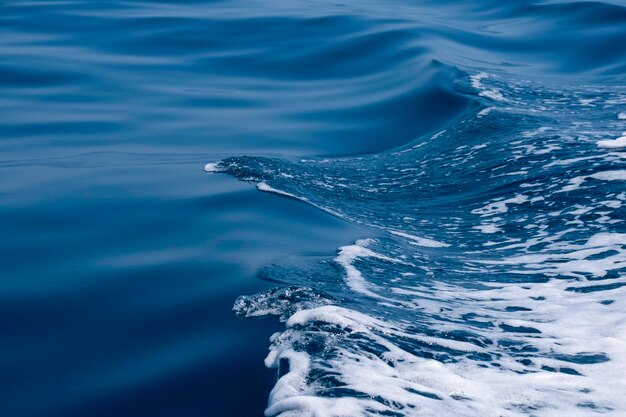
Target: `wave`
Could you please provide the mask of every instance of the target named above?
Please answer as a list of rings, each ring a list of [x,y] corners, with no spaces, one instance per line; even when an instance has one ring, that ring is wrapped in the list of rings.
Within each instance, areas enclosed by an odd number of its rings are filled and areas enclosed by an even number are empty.
[[[237,300],[234,311],[243,316],[279,315],[285,320],[286,330],[273,336],[266,365],[278,369],[279,377],[266,410],[267,416],[440,415],[460,416],[579,415],[624,413],[626,403],[614,393],[624,389],[622,376],[626,368],[625,276],[626,266],[625,166],[621,143],[626,124],[620,116],[626,101],[626,89],[596,85],[559,85],[558,89],[533,81],[482,72],[456,78],[456,90],[478,104],[438,131],[423,135],[404,146],[384,152],[344,157],[302,159],[296,162],[260,157],[232,157],[207,166],[207,171],[224,173],[259,184],[259,190],[303,201],[341,218],[383,231],[382,235],[339,248],[334,271],[306,270],[300,273],[279,269],[270,277],[291,287]]]
[[[207,299],[189,284],[173,295],[164,275],[191,273],[188,284],[207,273],[216,275],[203,289],[219,301],[241,291],[247,271],[291,246],[298,255],[264,266],[257,275],[277,288],[237,298],[233,310],[241,317],[277,316],[285,329],[272,337],[266,364],[279,374],[268,403],[267,416],[530,416],[626,414],[625,360],[626,181],[626,8],[623,1],[502,0],[337,0],[49,1],[13,0],[2,2],[0,129],[5,177],[6,264],[17,279],[7,281],[14,327],[8,333],[8,357],[16,373],[4,408],[43,414],[122,414],[128,411],[165,414],[185,403],[185,412],[242,413],[257,407],[258,393],[246,393],[240,382],[263,376],[243,360],[234,368],[223,363],[223,352],[251,359],[260,340],[242,344],[250,328],[229,329],[219,302],[207,310],[217,330],[206,336],[206,320],[190,321]],[[290,203],[273,205],[271,197],[253,200],[229,179],[212,182],[209,197],[185,167],[204,161],[208,172],[233,176],[279,198],[290,198],[309,206],[295,216]],[[105,281],[116,287],[89,315],[107,331],[86,331],[97,326],[85,319],[66,327],[69,312],[82,310]],[[107,357],[77,355],[83,340],[107,336]],[[142,331],[132,341],[125,338],[147,320],[149,326],[170,317],[154,339]],[[32,355],[34,334],[50,343],[45,355]],[[147,303],[136,304],[149,277],[157,284]],[[11,393],[28,390],[36,394],[27,405]],[[208,227],[215,236],[209,245],[194,232]],[[285,233],[311,215],[288,239],[276,239],[272,232]],[[143,354],[148,343],[163,343],[153,356]],[[223,378],[199,378],[207,366]],[[54,322],[63,323],[58,332],[41,330]],[[335,255],[317,253],[328,246],[338,246]],[[216,345],[200,357],[202,341]],[[157,404],[148,398],[155,392],[166,393]],[[142,314],[141,321],[127,320],[131,310]],[[233,271],[235,279],[223,283],[219,278]],[[188,325],[181,329],[173,320],[182,316]],[[274,327],[252,326],[257,335]],[[122,312],[109,318],[110,306]]]
[[[268,55],[258,48],[263,76],[313,83],[333,77],[347,97],[360,90],[358,102],[340,98],[333,114],[344,119],[368,120],[357,133],[365,145],[354,155],[337,145],[334,156],[290,160],[256,156],[236,156],[206,165],[206,171],[223,173],[257,184],[258,190],[298,200],[371,229],[372,237],[341,247],[333,261],[305,267],[271,266],[261,275],[287,286],[236,300],[234,311],[243,317],[280,316],[287,329],[273,336],[266,366],[278,369],[278,380],[270,396],[266,416],[438,415],[443,416],[534,416],[624,414],[626,403],[616,392],[626,391],[622,376],[626,370],[626,288],[625,169],[626,90],[623,86],[626,7],[618,4],[587,2],[447,2],[401,3],[383,13],[376,4],[358,4],[346,15],[324,3],[304,25],[307,42],[296,49],[299,38],[284,40]],[[331,61],[331,67],[316,68],[316,61]],[[302,13],[297,7],[286,15]]]

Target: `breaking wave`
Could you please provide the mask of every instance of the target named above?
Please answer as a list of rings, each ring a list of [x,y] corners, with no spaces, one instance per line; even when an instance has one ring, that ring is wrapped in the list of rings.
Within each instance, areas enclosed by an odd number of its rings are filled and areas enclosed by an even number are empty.
[[[615,42],[616,49],[601,55],[597,43],[624,34],[624,7],[599,3],[476,2],[473,6],[447,3],[436,7],[430,26],[389,11],[389,26],[412,28],[385,31],[381,39],[423,46],[416,58],[397,56],[390,67],[415,59],[424,62],[408,97],[390,87],[380,100],[418,100],[410,141],[387,142],[383,136],[371,153],[290,160],[242,155],[208,163],[205,169],[255,183],[258,190],[301,201],[372,230],[372,237],[339,247],[335,257],[307,267],[271,264],[263,272],[265,277],[285,284],[268,292],[238,298],[233,310],[243,317],[279,316],[286,328],[272,337],[266,366],[278,369],[278,380],[270,395],[266,416],[399,416],[422,415],[453,416],[578,416],[626,414],[626,363],[626,200],[626,88],[620,78],[624,68],[624,42]],[[583,41],[577,47],[560,49],[569,35]],[[440,49],[428,49],[426,38],[438,36]],[[373,20],[369,4],[361,12]],[[382,33],[372,28],[372,38]],[[405,4],[403,12],[415,11]]]

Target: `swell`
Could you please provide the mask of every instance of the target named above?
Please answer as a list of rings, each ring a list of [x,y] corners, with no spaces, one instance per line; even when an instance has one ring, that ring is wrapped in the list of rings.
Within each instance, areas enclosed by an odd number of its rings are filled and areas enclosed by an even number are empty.
[[[6,35],[2,42],[8,63],[0,68],[5,83],[3,133],[21,143],[40,145],[62,130],[68,132],[68,144],[76,154],[87,151],[79,145],[81,136],[104,130],[120,133],[121,128],[147,124],[146,131],[133,137],[152,145],[157,134],[189,137],[199,141],[209,132],[252,153],[284,154],[287,147],[293,155],[329,155],[377,152],[399,146],[446,125],[476,106],[472,96],[458,92],[454,83],[467,71],[482,70],[535,78],[565,77],[588,82],[624,75],[624,6],[595,2],[467,2],[455,1],[414,3],[399,1],[385,7],[370,1],[358,1],[345,8],[332,2],[256,3],[251,8],[239,3],[195,2],[185,4],[140,2],[101,4],[81,1],[68,4],[39,4],[18,1],[5,5],[0,20]],[[149,74],[137,80],[136,70]]]

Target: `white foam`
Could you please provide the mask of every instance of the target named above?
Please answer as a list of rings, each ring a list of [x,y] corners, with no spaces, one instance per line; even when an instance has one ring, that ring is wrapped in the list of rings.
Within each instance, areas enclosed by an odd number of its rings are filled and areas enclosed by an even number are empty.
[[[611,171],[604,171],[593,174],[588,176],[588,178],[592,178],[600,180],[613,181],[622,181],[626,180],[626,170],[613,170]]]
[[[580,162],[599,158],[599,156],[597,155],[594,155],[590,156],[580,157],[554,161],[545,165],[544,168],[549,168],[555,166],[565,166]]]
[[[621,120],[626,120],[626,112],[620,112],[617,116],[618,119]]]
[[[486,223],[484,224],[478,225],[473,227],[473,229],[476,229],[485,234],[491,234],[503,231],[496,224],[490,223]]]
[[[358,269],[354,266],[354,262],[358,259],[367,258],[374,258],[392,263],[407,264],[406,262],[379,254],[366,247],[374,241],[370,239],[359,240],[353,245],[344,246],[339,249],[339,253],[334,261],[343,267],[346,273],[345,280],[348,286],[354,291],[373,298],[385,299],[373,291],[374,285],[366,281]]]
[[[486,116],[490,114],[492,110],[496,109],[493,107],[489,107],[480,111],[477,115],[478,118],[481,118]]]
[[[578,176],[570,179],[569,184],[563,187],[559,192],[564,192],[573,191],[579,189],[584,182],[588,179],[591,178],[599,180],[612,181],[626,181],[626,170],[613,170],[611,171],[604,171],[585,176]]]
[[[289,360],[289,372],[280,379],[272,392],[266,415],[328,417],[361,416],[393,412],[408,416],[413,415],[511,417],[531,414],[540,417],[557,417],[563,416],[586,417],[596,412],[619,417],[626,408],[626,397],[615,394],[625,392],[626,384],[622,376],[626,369],[626,323],[622,314],[626,305],[626,289],[614,290],[615,303],[609,308],[599,303],[603,296],[596,293],[564,295],[564,286],[556,281],[550,284],[494,286],[490,289],[462,292],[452,286],[440,286],[432,297],[418,298],[417,302],[440,314],[446,310],[450,315],[446,330],[454,330],[458,318],[470,313],[483,317],[492,317],[495,311],[501,316],[500,323],[512,326],[528,326],[540,330],[541,334],[503,333],[497,328],[472,328],[491,340],[505,339],[539,349],[539,353],[528,355],[537,366],[564,367],[576,370],[578,375],[540,370],[529,372],[505,351],[494,345],[489,346],[490,351],[499,351],[498,366],[477,366],[481,362],[465,359],[444,363],[415,354],[394,343],[395,337],[410,338],[414,336],[402,323],[378,319],[370,315],[336,306],[325,306],[296,313],[287,321],[287,329],[283,334],[274,336],[266,364],[271,367],[278,367],[281,359]],[[328,340],[327,351],[337,351],[324,361],[307,355],[297,349],[309,324],[318,327],[323,323],[336,326],[342,331]],[[357,397],[332,398],[318,395],[327,387],[309,382],[308,377],[313,370],[329,370],[341,381],[345,388],[363,394]],[[582,352],[606,354],[611,361],[580,365],[558,358],[554,355],[577,355]],[[350,348],[350,339],[379,346],[383,353],[368,353]],[[481,352],[481,348],[472,344],[452,344],[455,348]],[[507,306],[525,307],[528,311],[504,312]],[[432,338],[430,343],[439,344],[442,339]],[[426,295],[416,288],[415,296]]]
[[[257,184],[257,188],[261,191],[272,193],[292,198],[302,200],[304,200],[290,193],[280,190],[277,189],[270,186],[266,183],[265,182],[261,182]]]
[[[509,265],[520,265],[524,269],[509,272],[532,274],[541,273],[553,275],[568,276],[578,278],[585,278],[584,273],[588,273],[598,277],[603,277],[610,271],[626,267],[626,249],[621,248],[626,242],[626,234],[602,232],[591,236],[586,243],[578,245],[561,243],[549,245],[541,252],[510,257],[499,260],[493,260],[477,261],[486,264]],[[612,255],[596,258],[595,256],[612,252]]]
[[[211,162],[213,163],[209,163],[205,164],[204,169],[204,171],[209,173],[220,172],[221,170],[219,166],[219,162]]]
[[[626,147],[626,132],[624,132],[620,137],[614,140],[605,140],[599,141],[597,142],[597,146],[601,148],[612,148],[610,149],[618,148],[622,148]]]
[[[471,213],[481,215],[482,217],[491,216],[496,214],[500,214],[504,213],[508,211],[507,205],[514,204],[522,204],[528,201],[528,196],[521,194],[517,194],[516,196],[505,200],[491,202],[483,207],[476,209],[472,210]]]
[[[543,126],[531,131],[526,131],[522,132],[522,136],[526,138],[529,138],[537,136],[542,134],[550,130],[552,128]]]
[[[430,139],[432,140],[437,138],[444,134],[446,131],[447,130],[442,130],[437,133],[433,135],[432,135]],[[418,148],[416,147],[421,146],[424,144],[421,144],[415,147],[413,148]]]
[[[470,77],[471,84],[475,89],[479,90],[479,95],[485,97],[492,99],[496,101],[504,101],[505,99],[501,92],[498,89],[486,87],[482,82],[485,79],[489,78],[491,76],[489,74],[483,72],[475,74]]]
[[[406,238],[412,241],[410,243],[416,246],[431,247],[435,248],[436,247],[448,247],[451,245],[431,239],[417,236],[403,232],[391,230],[390,233],[394,235]]]

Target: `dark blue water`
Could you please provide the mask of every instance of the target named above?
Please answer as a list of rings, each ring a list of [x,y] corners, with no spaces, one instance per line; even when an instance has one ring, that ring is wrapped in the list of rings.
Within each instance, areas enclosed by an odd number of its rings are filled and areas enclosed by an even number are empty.
[[[5,416],[358,416],[620,416],[626,414],[626,152],[626,5],[622,2],[536,1],[234,1],[190,2],[6,1],[0,7],[0,415]]]

